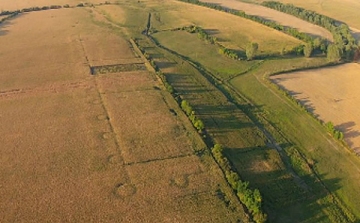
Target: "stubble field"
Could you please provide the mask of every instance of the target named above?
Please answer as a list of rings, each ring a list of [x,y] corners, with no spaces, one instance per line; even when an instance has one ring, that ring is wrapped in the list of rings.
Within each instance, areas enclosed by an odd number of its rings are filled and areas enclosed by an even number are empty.
[[[0,160],[2,167],[0,171],[0,213],[3,222],[25,221],[48,222],[213,222],[247,220],[246,214],[221,176],[221,172],[210,157],[198,158],[194,150],[203,150],[205,146],[171,96],[165,91],[157,78],[147,71],[134,69],[128,72],[118,72],[111,70],[105,74],[91,75],[91,68],[98,66],[116,65],[120,67],[133,64],[145,63],[134,52],[130,43],[115,31],[97,22],[106,20],[94,18],[92,8],[74,8],[27,13],[1,26],[8,32],[0,37],[2,66],[0,90],[0,142]],[[231,202],[231,206],[222,200],[223,196]]]
[[[287,73],[270,77],[273,81],[287,90],[297,99],[303,104],[320,119],[326,122],[330,121],[334,123],[335,127],[344,133],[345,139],[351,148],[358,153],[360,152],[360,126],[359,128],[360,117],[357,111],[357,106],[360,102],[358,86],[359,78],[358,72],[360,68],[359,64],[349,64],[328,68],[327,68],[289,73]]]

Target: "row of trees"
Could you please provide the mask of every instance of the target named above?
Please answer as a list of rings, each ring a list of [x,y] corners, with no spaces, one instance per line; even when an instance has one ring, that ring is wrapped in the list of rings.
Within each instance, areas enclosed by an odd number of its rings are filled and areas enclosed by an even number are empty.
[[[191,121],[194,127],[200,132],[205,128],[204,124],[195,114],[195,112],[188,102],[186,100],[182,100],[180,105],[181,105],[182,110],[184,111]]]
[[[316,12],[297,7],[291,4],[284,4],[279,2],[273,1],[269,1],[267,2],[263,2],[262,5],[297,17],[323,27],[330,31],[332,33],[334,40],[334,44],[339,50],[343,57],[347,59],[352,59],[354,55],[355,50],[358,47],[355,39],[352,35],[350,29],[346,24],[338,22],[331,18],[317,13]],[[332,47],[329,49],[333,50]],[[330,57],[333,58],[333,56]]]
[[[325,123],[325,126],[327,130],[335,139],[340,140],[340,141],[344,139],[344,135],[343,132],[339,131],[340,130],[335,129],[335,127],[333,123],[329,121],[330,122]]]
[[[174,29],[174,31],[180,30],[184,30],[190,33],[197,33],[198,37],[208,43],[218,45],[219,49],[219,53],[228,57],[232,59],[238,60],[240,58],[238,53],[235,50],[229,49],[224,46],[218,42],[217,38],[208,34],[205,30],[198,26],[192,26],[183,27],[180,29]],[[254,59],[258,49],[258,44],[256,43],[251,43],[247,46],[246,51],[246,56],[248,60],[250,60]]]
[[[54,9],[68,8],[77,7],[92,7],[95,5],[91,3],[79,3],[75,6],[70,6],[69,4],[61,5],[54,5],[38,7],[33,7],[25,8],[18,10],[13,11],[3,10],[0,12],[0,16],[12,15],[14,14],[16,15],[20,13],[36,11],[40,11]],[[112,4],[108,1],[106,1],[103,3],[96,4],[99,5],[104,5]]]
[[[249,188],[249,182],[242,181],[239,176],[236,172],[232,170],[229,160],[224,156],[223,152],[223,148],[219,144],[215,144],[211,151],[212,151],[213,156],[224,172],[227,180],[230,185],[236,192],[236,194],[240,200],[247,208],[252,216],[253,220],[257,223],[262,223],[267,221],[267,215],[263,212],[262,207],[262,197],[258,189],[253,189],[253,190]]]

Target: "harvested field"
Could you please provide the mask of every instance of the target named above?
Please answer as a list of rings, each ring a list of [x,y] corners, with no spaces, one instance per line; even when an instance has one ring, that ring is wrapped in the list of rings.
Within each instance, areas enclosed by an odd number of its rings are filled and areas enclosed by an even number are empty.
[[[332,121],[337,129],[341,130],[344,133],[345,139],[348,143],[356,152],[360,154],[360,116],[357,110],[357,107],[360,103],[360,92],[357,84],[360,80],[359,74],[360,66],[359,64],[348,64],[344,65],[328,68],[282,74],[271,77],[273,81],[287,90],[297,99],[302,103],[312,112],[325,122]]]
[[[82,17],[86,17],[86,13],[80,9],[69,9],[67,10],[53,10],[22,14],[21,16],[6,23],[6,34],[1,36],[0,41],[2,48],[0,55],[0,59],[2,62],[2,69],[0,75],[1,80],[0,87],[1,91],[16,88],[32,88],[41,85],[48,85],[67,80],[75,80],[86,76],[89,72],[81,45],[77,37],[84,28],[84,23],[80,22]],[[38,40],[41,35],[41,41]]]
[[[279,2],[293,4],[299,7],[318,12],[319,13],[330,17],[346,23],[350,26],[360,29],[359,10],[360,12],[360,2],[357,0],[306,0],[302,1],[294,0],[279,0]],[[249,0],[258,3],[263,2],[263,0]]]
[[[316,37],[320,37],[325,38],[331,41],[334,40],[330,32],[323,28],[310,23],[290,15],[271,9],[261,6],[262,5],[251,4],[235,0],[225,0],[221,1],[217,0],[201,0],[204,2],[216,3],[222,6],[243,11],[247,14],[252,15],[258,16],[269,20],[274,21],[284,26],[295,28],[302,32],[307,33]]]
[[[59,5],[64,6],[62,5],[68,4],[72,6],[74,6],[80,3],[84,3],[84,1],[80,0],[53,0],[50,2],[47,0],[15,0],[13,1],[1,1],[0,11],[1,10],[15,10],[32,7],[38,7],[54,5]],[[106,1],[100,0],[93,0],[90,2],[94,4],[99,3],[103,3]]]
[[[248,222],[248,217],[232,191],[226,183],[219,168],[210,156],[197,157],[194,151],[206,149],[205,145],[171,96],[156,77],[143,68],[144,62],[134,52],[127,40],[111,32],[111,28],[94,22],[88,9],[76,8],[26,13],[7,24],[5,34],[0,36],[2,69],[0,73],[0,164],[0,215],[3,222],[195,222],[203,221],[210,222]],[[111,72],[104,74],[90,75],[90,67],[99,65],[107,67]],[[119,69],[112,67],[113,63],[124,65]]]

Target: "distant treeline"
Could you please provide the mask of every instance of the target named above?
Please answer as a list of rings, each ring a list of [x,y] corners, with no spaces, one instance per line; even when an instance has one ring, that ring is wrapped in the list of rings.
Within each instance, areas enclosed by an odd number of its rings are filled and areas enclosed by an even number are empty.
[[[25,8],[13,11],[3,10],[0,12],[0,16],[9,16],[0,20],[0,23],[3,22],[8,19],[17,15],[21,13],[37,11],[40,11],[54,9],[68,8],[83,7],[92,7],[96,5],[113,4],[115,3],[110,3],[109,1],[105,1],[104,3],[95,4],[89,3],[80,3],[74,6],[71,6],[67,4],[63,5],[54,5],[38,7],[33,7]]]
[[[349,28],[346,24],[338,22],[331,18],[317,13],[316,12],[297,7],[291,4],[284,4],[279,2],[273,1],[269,1],[267,2],[263,2],[262,5],[285,13],[290,14],[297,17],[317,25],[323,27],[328,30],[332,33],[334,39],[334,43],[339,49],[343,53],[343,57],[350,59],[352,58],[356,48],[357,48],[356,41],[352,35]]]

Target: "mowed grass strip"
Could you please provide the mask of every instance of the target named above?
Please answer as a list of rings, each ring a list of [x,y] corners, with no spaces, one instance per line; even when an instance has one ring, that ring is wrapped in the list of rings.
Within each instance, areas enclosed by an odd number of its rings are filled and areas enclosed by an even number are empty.
[[[311,63],[317,63],[322,64],[321,59],[314,60],[302,59],[297,60],[279,61],[267,61],[258,68],[250,73],[237,77],[231,81],[231,85],[248,98],[256,105],[261,107],[260,111],[272,125],[276,127],[283,135],[287,140],[282,139],[281,137],[277,138],[279,143],[284,143],[285,151],[295,145],[307,158],[314,165],[314,169],[320,178],[331,192],[337,195],[351,210],[359,219],[358,207],[360,205],[358,197],[359,178],[360,174],[359,167],[360,163],[359,159],[335,142],[328,134],[323,127],[312,117],[291,101],[285,97],[274,88],[268,85],[263,79],[264,75],[274,73],[281,70],[290,70]],[[286,145],[290,140],[290,145]]]

